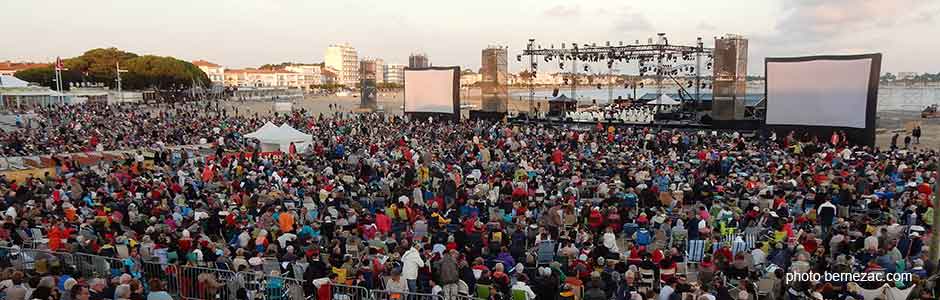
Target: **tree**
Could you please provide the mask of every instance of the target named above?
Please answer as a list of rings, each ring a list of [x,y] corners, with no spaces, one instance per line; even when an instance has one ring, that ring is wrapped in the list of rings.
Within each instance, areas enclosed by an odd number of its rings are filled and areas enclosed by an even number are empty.
[[[54,88],[56,87],[55,78],[55,72],[52,65],[48,66],[38,67],[17,71],[13,76],[25,81],[38,84],[45,87]],[[62,71],[63,87],[64,90],[69,90],[71,83],[77,83],[82,82],[80,73],[70,70]]]
[[[896,75],[893,74],[889,72],[881,76],[880,80],[883,81],[894,81],[897,79]]]
[[[519,78],[523,81],[527,81],[532,79],[536,76],[535,73],[527,70],[523,71],[522,70],[519,74]]]
[[[198,86],[205,87],[209,86],[210,82],[206,74],[190,63],[170,57],[165,57],[148,55],[133,58],[126,61],[126,67],[121,67],[129,71],[124,76],[125,86],[130,89],[144,89],[148,88],[167,89],[181,89],[191,87],[194,83]]]
[[[121,69],[129,71],[121,75],[123,88],[132,89],[156,88],[161,89],[183,89],[191,87],[194,81],[198,86],[208,86],[210,82],[207,75],[193,64],[171,57],[165,57],[149,55],[141,56],[114,48],[98,48],[87,51],[80,56],[63,60],[68,71],[63,72],[63,82],[97,82],[106,84],[113,89],[117,87],[117,63],[120,62]],[[50,79],[54,78],[51,66],[28,69],[20,71],[18,77],[26,81],[35,82],[48,86],[54,86]]]

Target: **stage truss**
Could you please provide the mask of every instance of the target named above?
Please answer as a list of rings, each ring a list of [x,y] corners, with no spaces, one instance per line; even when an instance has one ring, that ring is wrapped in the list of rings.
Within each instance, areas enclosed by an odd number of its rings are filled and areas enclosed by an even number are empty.
[[[613,83],[608,80],[618,64],[636,64],[640,74],[633,75],[634,79],[633,87],[636,88],[636,79],[655,78],[658,96],[663,94],[663,81],[667,78],[679,86],[681,100],[685,105],[689,100],[684,99],[683,92],[692,102],[693,109],[700,106],[703,69],[712,70],[713,48],[705,48],[700,36],[695,46],[670,45],[664,33],[659,33],[656,43],[651,40],[646,44],[639,44],[639,40],[634,45],[611,45],[608,41],[603,47],[592,44],[577,45],[577,43],[561,44],[561,48],[556,48],[552,44],[548,49],[536,44],[534,39],[529,39],[526,48],[517,57],[517,61],[522,61],[522,56],[527,56],[529,61],[528,69],[529,111],[534,111],[534,82],[538,68],[539,60],[547,64],[558,60],[559,69],[564,70],[566,62],[571,69],[565,75],[565,84],[569,85],[571,98],[576,99],[579,72],[578,63],[598,63],[607,62],[607,66],[609,98],[612,98]],[[694,83],[683,84],[676,78],[680,75],[694,78]],[[685,89],[694,87],[694,95]],[[589,72],[588,65],[584,65],[584,71]]]

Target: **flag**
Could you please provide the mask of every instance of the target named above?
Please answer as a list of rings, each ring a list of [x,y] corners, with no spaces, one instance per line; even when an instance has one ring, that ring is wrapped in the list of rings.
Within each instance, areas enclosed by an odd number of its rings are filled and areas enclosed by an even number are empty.
[[[64,69],[64,65],[63,62],[60,57],[58,57],[56,58],[55,69],[58,71],[60,71]]]

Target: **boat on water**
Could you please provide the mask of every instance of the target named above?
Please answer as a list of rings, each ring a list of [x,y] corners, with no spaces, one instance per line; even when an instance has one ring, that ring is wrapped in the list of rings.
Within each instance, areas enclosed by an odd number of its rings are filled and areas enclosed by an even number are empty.
[[[924,118],[930,119],[931,118],[940,118],[940,109],[938,109],[938,104],[934,104],[925,108],[921,113],[921,117]]]

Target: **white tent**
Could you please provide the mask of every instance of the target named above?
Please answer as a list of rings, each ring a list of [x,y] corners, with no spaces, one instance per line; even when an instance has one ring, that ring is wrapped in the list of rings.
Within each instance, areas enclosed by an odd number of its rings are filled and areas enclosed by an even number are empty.
[[[655,99],[648,102],[645,104],[656,105],[680,105],[681,103],[664,93],[660,95],[658,99]]]
[[[277,151],[288,152],[291,143],[294,143],[297,151],[302,152],[312,141],[312,135],[306,134],[286,124],[279,127],[269,122],[256,131],[245,135],[247,137],[257,139],[261,142],[261,151]]]

